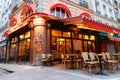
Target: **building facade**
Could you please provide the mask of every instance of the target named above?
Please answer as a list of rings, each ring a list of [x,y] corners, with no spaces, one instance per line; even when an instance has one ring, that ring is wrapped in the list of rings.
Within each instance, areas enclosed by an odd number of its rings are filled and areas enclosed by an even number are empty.
[[[8,37],[7,38],[6,49],[6,60],[7,62],[14,61],[18,63],[21,62],[29,62],[34,65],[41,65],[41,61],[46,57],[51,58],[53,62],[54,61],[58,61],[58,63],[61,59],[61,55],[64,54],[79,54],[82,52],[97,52],[95,53],[106,52],[114,53],[120,51],[119,47],[120,45],[119,41],[120,41],[119,37],[120,29],[119,29],[115,15],[114,8],[112,2],[109,0],[103,0],[102,4],[100,0],[49,0],[28,0],[23,3],[10,17],[9,26],[5,32],[4,31],[4,36]]]
[[[3,34],[6,29],[7,29],[9,20],[9,16],[11,13],[11,11],[9,9],[12,7],[11,2],[10,0],[5,0],[7,1],[3,0],[0,0],[1,4],[0,2],[0,20],[1,18],[0,25],[1,23],[0,30],[0,60],[3,60],[5,56],[6,43],[6,39]]]
[[[0,25],[1,23],[0,30],[0,59],[3,60],[4,60],[6,51],[5,48],[6,50],[6,37],[3,35],[5,30],[9,27],[9,20],[10,20],[9,16],[13,13],[15,12],[13,11],[15,11],[23,4],[25,0],[12,0],[14,1],[10,0],[1,0],[0,7],[0,18],[1,20]]]

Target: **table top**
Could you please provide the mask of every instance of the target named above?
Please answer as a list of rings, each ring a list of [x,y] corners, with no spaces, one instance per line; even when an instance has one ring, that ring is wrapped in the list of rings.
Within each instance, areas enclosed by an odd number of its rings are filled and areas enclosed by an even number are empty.
[[[112,54],[110,55],[116,56],[120,56],[120,54]]]

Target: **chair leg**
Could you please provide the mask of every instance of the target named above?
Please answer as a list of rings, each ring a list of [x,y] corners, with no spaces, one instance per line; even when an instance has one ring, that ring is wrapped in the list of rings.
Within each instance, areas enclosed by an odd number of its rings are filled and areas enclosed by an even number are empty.
[[[88,68],[89,66],[89,72],[91,75],[91,71],[92,67],[89,63]]]

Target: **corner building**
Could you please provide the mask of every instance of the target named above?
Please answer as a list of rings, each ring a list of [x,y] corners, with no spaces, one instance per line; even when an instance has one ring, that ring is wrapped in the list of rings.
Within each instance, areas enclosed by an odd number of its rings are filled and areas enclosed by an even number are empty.
[[[4,32],[4,36],[8,37],[7,38],[6,49],[6,60],[7,62],[11,62],[13,61],[18,63],[21,62],[29,62],[34,65],[40,65],[42,64],[42,60],[47,56],[52,59],[52,62],[60,62],[61,60],[61,55],[64,54],[79,54],[82,52],[94,52],[98,53],[103,52],[107,52],[107,51],[111,53],[119,52],[120,51],[118,47],[120,39],[118,38],[119,34],[120,34],[120,29],[118,29],[115,21],[107,18],[92,11],[92,7],[89,7],[88,4],[89,0],[87,1],[80,1],[76,0],[80,4],[77,4],[74,2],[67,0],[43,0],[45,1],[37,0],[32,1],[32,0],[31,1],[27,1],[22,4],[10,17],[9,28]],[[111,47],[107,47],[107,44],[109,44],[109,42]],[[114,44],[118,43],[118,45],[117,46]],[[115,34],[117,37],[114,37]],[[117,47],[117,52],[116,50]]]

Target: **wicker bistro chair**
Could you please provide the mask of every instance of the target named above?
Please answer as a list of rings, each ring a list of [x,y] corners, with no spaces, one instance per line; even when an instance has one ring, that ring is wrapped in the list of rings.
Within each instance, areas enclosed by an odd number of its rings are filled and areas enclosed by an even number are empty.
[[[42,60],[42,65],[45,66],[47,66],[47,62],[48,60],[46,56],[46,54],[41,54],[42,59],[41,62]]]
[[[82,52],[82,56],[84,63],[84,69],[87,65],[90,73],[91,73],[92,66],[94,65],[98,65],[99,62],[96,60],[95,61],[95,57],[94,53],[91,52],[91,53],[88,54],[88,52]],[[90,54],[90,57],[92,58],[89,58],[89,54]],[[94,59],[93,60],[93,58],[94,58]]]
[[[97,54],[96,54],[93,52],[89,52],[90,60],[93,61],[99,62],[99,60]]]
[[[67,54],[62,54],[61,57],[62,61],[62,65],[63,64],[65,68],[69,68],[68,67],[70,63],[69,55]]]
[[[109,53],[105,52],[107,53],[102,52],[102,56],[105,63],[109,65],[108,66],[109,70],[111,66],[112,68],[112,69],[114,72],[118,63],[118,61],[114,60],[113,61]]]

